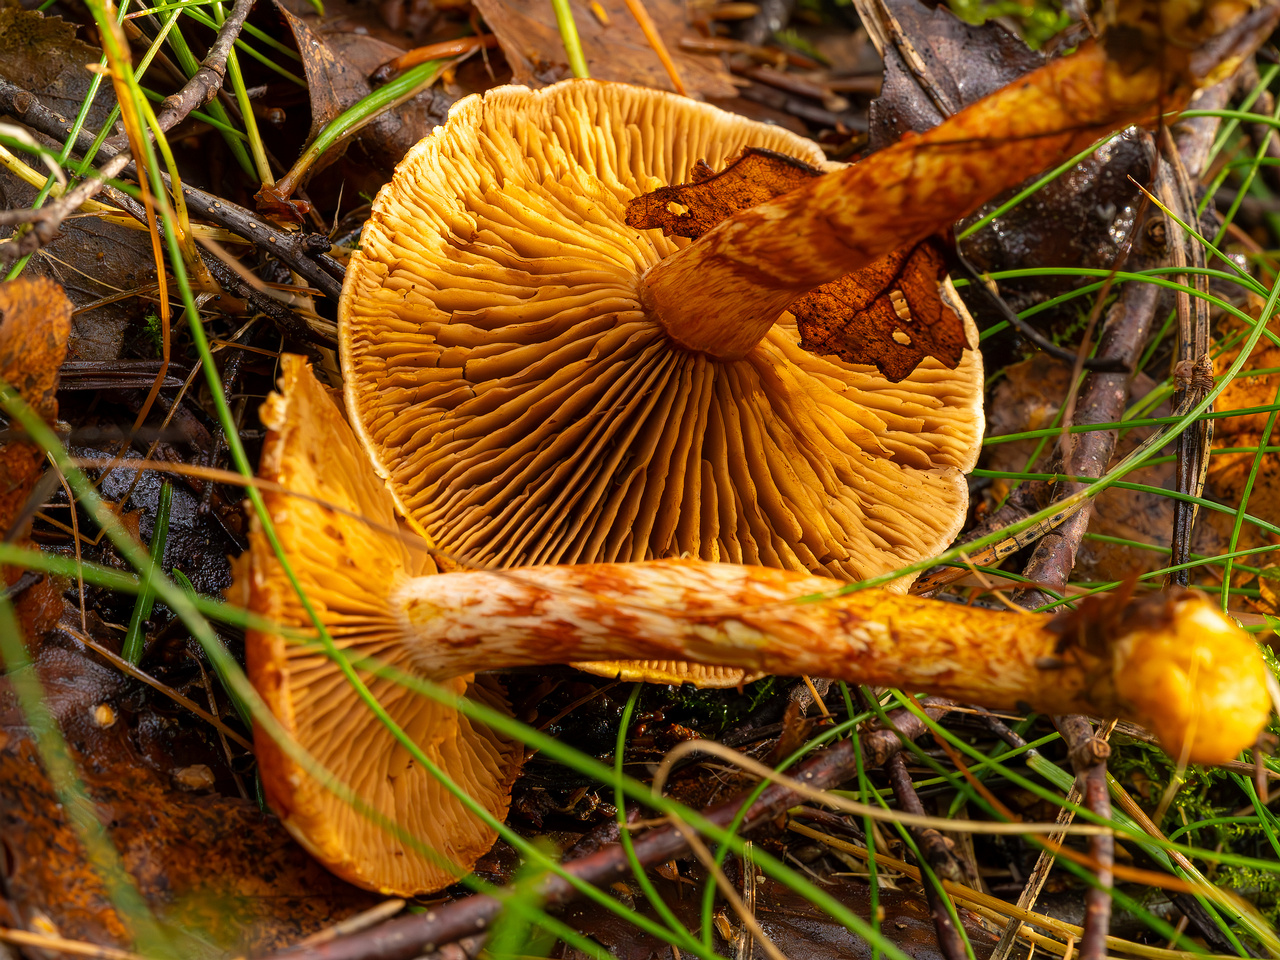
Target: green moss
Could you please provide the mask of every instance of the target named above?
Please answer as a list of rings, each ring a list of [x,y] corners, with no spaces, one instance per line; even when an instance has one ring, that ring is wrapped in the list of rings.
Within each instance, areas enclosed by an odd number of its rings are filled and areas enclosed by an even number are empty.
[[[779,679],[771,676],[745,686],[740,694],[735,690],[700,688],[685,684],[673,689],[678,702],[679,713],[669,715],[709,736],[718,735],[732,724],[743,721],[755,711],[768,697],[779,694]]]
[[[1022,37],[1034,48],[1038,48],[1068,25],[1070,21],[1061,4],[1042,0],[1028,0],[1024,3],[1017,0],[949,0],[949,6],[956,15],[969,23],[978,24],[997,17],[1009,17],[1019,24]]]
[[[144,333],[146,341],[153,347],[156,355],[163,354],[162,319],[154,312],[150,312],[144,319]]]

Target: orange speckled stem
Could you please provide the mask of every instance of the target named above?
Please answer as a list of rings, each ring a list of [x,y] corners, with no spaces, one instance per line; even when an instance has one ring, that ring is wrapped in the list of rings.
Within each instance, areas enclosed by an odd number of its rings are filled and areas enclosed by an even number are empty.
[[[1109,58],[1100,45],[1090,42],[1073,55],[1054,61],[972,105],[922,135],[910,135],[865,160],[727,219],[695,242],[652,267],[642,280],[641,299],[677,343],[725,360],[743,357],[765,334],[781,312],[799,296],[948,227],[1006,189],[1068,157],[1110,132],[1155,118],[1156,110],[1180,110],[1194,88],[1187,55],[1166,47],[1165,62],[1126,70]]]
[[[389,600],[413,646],[412,661],[424,674],[441,679],[480,669],[620,658],[679,659],[786,675],[809,674],[928,692],[1000,708],[1124,717],[1152,728],[1172,755],[1207,763],[1230,759],[1255,739],[1270,710],[1263,663],[1254,643],[1200,594],[1187,592],[1135,618],[1113,620],[1114,626],[1074,621],[1065,636],[1054,616],[976,609],[870,589],[821,601],[794,602],[838,588],[836,581],[781,570],[694,561],[651,561],[631,564],[532,567],[510,571],[443,574],[409,580]]]

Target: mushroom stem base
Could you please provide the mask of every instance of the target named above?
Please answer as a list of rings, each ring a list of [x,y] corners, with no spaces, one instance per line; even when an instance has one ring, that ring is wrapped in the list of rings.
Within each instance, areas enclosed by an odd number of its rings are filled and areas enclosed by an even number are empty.
[[[742,359],[759,343],[788,306],[811,288],[807,283],[789,287],[781,276],[763,277],[765,283],[749,286],[738,273],[709,267],[709,248],[692,255],[673,255],[651,267],[641,279],[639,293],[641,302],[649,316],[663,328],[672,342],[684,349],[705,354],[717,360],[727,362]]]

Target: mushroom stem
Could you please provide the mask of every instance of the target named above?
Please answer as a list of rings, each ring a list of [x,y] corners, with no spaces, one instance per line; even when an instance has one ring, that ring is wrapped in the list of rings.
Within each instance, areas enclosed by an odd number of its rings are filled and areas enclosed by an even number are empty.
[[[854,682],[919,690],[998,708],[1118,716],[1153,728],[1170,754],[1201,762],[1224,762],[1252,743],[1269,711],[1263,664],[1252,641],[1197,592],[1132,603],[1122,612],[1100,606],[1067,615],[1022,614],[973,608],[871,590],[804,602],[839,587],[835,581],[787,571],[694,561],[670,560],[434,575],[409,580],[391,593],[390,605],[414,646],[409,659],[426,675],[442,679],[477,670],[588,659],[681,659],[788,675],[807,673]]]
[[[910,247],[938,231],[939,225],[958,221],[1006,189],[1068,157],[1107,134],[1181,108],[1213,66],[1238,56],[1241,47],[1266,37],[1277,11],[1268,6],[1243,20],[1198,55],[1169,44],[1158,50],[1118,49],[1113,60],[1102,43],[1088,42],[1075,54],[1054,61],[972,105],[922,135],[911,134],[865,160],[726,219],[690,245],[655,264],[642,278],[641,301],[676,343],[723,360],[741,359],[758,343],[789,304],[807,292],[861,268],[891,252]]]

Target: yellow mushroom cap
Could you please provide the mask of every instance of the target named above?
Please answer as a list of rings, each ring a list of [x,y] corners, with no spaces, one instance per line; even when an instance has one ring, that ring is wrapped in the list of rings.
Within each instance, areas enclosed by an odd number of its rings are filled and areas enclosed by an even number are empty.
[[[1130,704],[1133,712],[1160,740],[1163,747],[1176,761],[1218,763],[1234,758],[1244,744],[1251,743],[1265,723],[1272,706],[1267,691],[1266,664],[1258,654],[1255,641],[1225,616],[1208,597],[1197,591],[1186,591],[1162,601],[1162,612],[1137,619],[1117,644],[1117,664],[1124,664],[1115,677],[1117,698]]]
[[[594,81],[568,81],[537,91],[505,86],[457,103],[446,124],[411,150],[377,200],[347,274],[338,316],[347,405],[355,428],[408,520],[446,554],[480,567],[623,561],[685,556],[808,571],[850,580],[872,576],[939,552],[959,531],[968,504],[964,474],[975,462],[983,425],[981,356],[970,349],[954,371],[929,358],[901,383],[890,383],[873,369],[802,351],[792,316],[784,312],[760,343],[742,360],[723,361],[676,346],[641,304],[638,291],[644,271],[689,242],[625,225],[627,201],[661,186],[685,181],[700,158],[717,169],[746,146],[766,148],[821,166],[820,148],[792,134],[660,91]],[[642,670],[632,676],[685,680],[680,670]],[[742,679],[736,671],[712,679],[696,668],[692,679],[728,684]]]
[[[492,846],[497,834],[469,812],[434,776],[418,764],[365,704],[318,642],[290,640],[278,633],[248,630],[245,649],[250,677],[281,725],[321,764],[355,792],[377,817],[395,824],[435,853],[416,850],[317,781],[259,727],[255,732],[255,749],[267,798],[293,836],[330,869],[350,882],[388,894],[410,895],[442,888],[466,872]],[[385,531],[398,529],[393,505],[331,398],[315,380],[301,357],[284,355],[280,388],[261,408],[268,431],[259,476],[301,496],[266,490],[263,494],[279,540],[300,583],[337,646],[355,658],[370,657],[412,672],[401,625],[387,609],[386,594],[395,583],[436,570],[425,549],[413,549]],[[373,696],[427,756],[500,820],[506,816],[511,785],[521,766],[522,746],[400,685],[358,669]],[[251,610],[278,623],[307,631],[311,622],[255,519],[251,537],[249,583]],[[456,692],[505,710],[505,696],[495,679],[466,677],[443,681]]]

